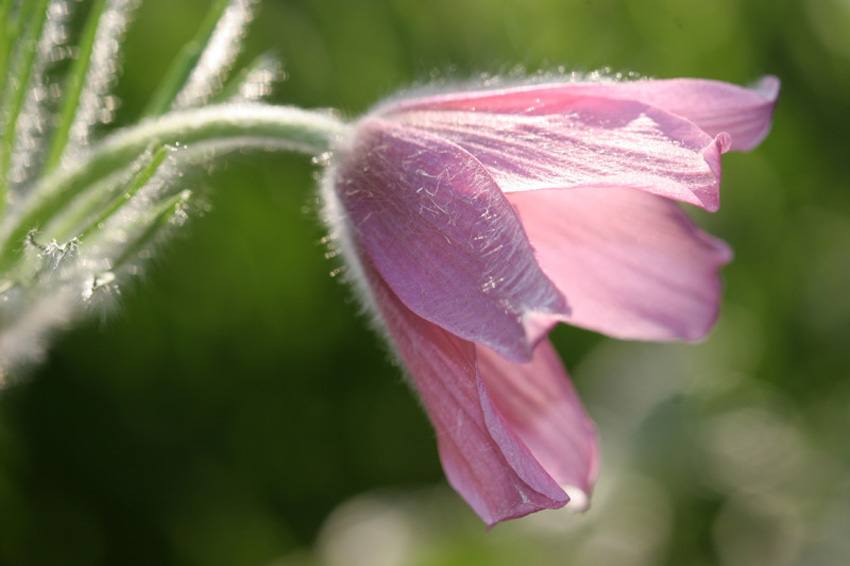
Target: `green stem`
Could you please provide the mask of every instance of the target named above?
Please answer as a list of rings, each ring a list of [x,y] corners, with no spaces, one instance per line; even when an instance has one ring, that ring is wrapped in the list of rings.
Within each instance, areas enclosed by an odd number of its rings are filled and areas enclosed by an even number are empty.
[[[168,154],[168,148],[159,145],[158,149],[151,152],[150,161],[143,166],[133,178],[129,184],[129,186],[110,202],[97,218],[81,231],[77,237],[82,241],[86,241],[89,236],[94,232],[100,229],[100,226],[105,222],[125,204],[130,201],[141,188],[153,177]]]
[[[182,48],[176,59],[172,63],[144,112],[143,116],[150,117],[162,114],[167,111],[182,88],[201,57],[215,30],[217,25],[230,3],[230,0],[217,0],[211,7],[194,38]]]
[[[19,27],[16,19],[13,20],[11,12],[12,8],[11,4],[11,0],[1,0],[0,5],[0,38],[0,91],[1,93],[5,85],[5,79],[7,74],[6,70],[10,53],[18,32]]]
[[[84,189],[99,180],[126,167],[153,143],[178,146],[216,142],[216,146],[223,149],[246,146],[267,147],[316,155],[329,151],[332,145],[345,131],[345,124],[329,114],[289,107],[280,107],[258,104],[243,105],[214,105],[199,109],[176,112],[115,133],[96,146],[72,166],[58,170],[33,187],[32,197],[0,234],[0,273],[7,269],[21,252],[21,243],[31,229],[43,225]]]
[[[114,273],[119,270],[128,262],[146,245],[155,237],[163,226],[167,225],[191,196],[191,191],[185,190],[157,204],[154,210],[138,223],[147,228],[131,242],[112,263],[111,269]]]
[[[250,76],[254,72],[264,66],[271,64],[274,60],[269,54],[264,54],[257,57],[238,72],[238,74],[228,81],[217,94],[210,99],[210,102],[227,102],[239,94],[240,89]]]
[[[107,4],[106,0],[97,0],[92,7],[86,22],[78,49],[78,56],[74,60],[68,75],[64,89],[63,103],[55,131],[54,130],[44,163],[45,172],[50,173],[57,167],[67,144],[76,113],[77,112],[91,62],[100,21]]]
[[[26,3],[20,7],[18,26],[26,26],[26,32],[21,35],[22,28],[16,28],[15,32],[19,51],[17,66],[11,71],[15,74],[4,86],[0,107],[5,113],[2,135],[0,137],[0,219],[5,209],[8,174],[13,150],[18,119],[26,98],[32,70],[38,51],[38,45],[46,17],[48,0],[38,0]]]

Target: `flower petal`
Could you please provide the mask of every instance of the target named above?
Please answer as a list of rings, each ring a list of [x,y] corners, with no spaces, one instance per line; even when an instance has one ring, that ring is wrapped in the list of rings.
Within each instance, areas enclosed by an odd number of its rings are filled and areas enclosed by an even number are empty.
[[[382,279],[376,269],[363,257],[363,269],[369,283],[373,300],[425,406],[436,431],[440,457],[449,482],[485,522],[491,526],[501,521],[522,516],[541,509],[562,507],[569,498],[531,454],[494,407],[478,373],[475,362],[476,346],[421,318],[407,308]]]
[[[379,120],[369,120],[359,125],[353,147],[343,152],[344,161],[333,174],[337,192],[356,236],[379,272],[402,302],[417,314],[466,340],[486,344],[516,362],[529,359],[532,351],[522,322],[535,313],[567,314],[565,299],[540,269],[516,213],[484,168],[461,148],[430,134]]]
[[[725,133],[714,138],[686,119],[640,101],[578,95],[565,91],[552,106],[535,107],[532,100],[529,107],[516,113],[498,113],[482,111],[475,105],[468,110],[440,110],[408,111],[392,115],[395,121],[449,139],[470,153],[483,165],[504,192],[603,185],[629,187],[699,206],[711,211],[719,208],[720,154],[729,149],[729,137]],[[505,104],[511,104],[510,97],[527,98],[526,92],[505,95]]]
[[[726,131],[732,138],[731,150],[749,150],[758,145],[769,132],[773,112],[779,91],[780,82],[775,76],[765,76],[751,89],[724,82],[700,79],[677,79],[659,80],[583,82],[535,85],[496,90],[457,93],[400,101],[386,108],[384,112],[404,112],[416,110],[462,110],[503,114],[556,114],[569,112],[572,98],[589,96],[642,101],[690,120],[712,137]]]
[[[778,96],[780,83],[776,77],[768,76],[761,79],[753,90],[724,82],[699,79],[678,79],[616,83],[611,85],[617,97],[633,97],[688,119],[712,136],[725,132],[731,135],[731,150],[747,151],[756,147],[769,133],[774,109]]]
[[[508,196],[519,212],[543,270],[569,299],[573,311],[562,320],[619,338],[657,340],[680,339],[695,340],[704,336],[716,318],[721,288],[718,269],[731,259],[731,252],[725,244],[699,230],[675,203],[642,192],[619,188],[598,187],[592,188],[514,193]]]
[[[532,361],[523,365],[509,362],[490,349],[480,345],[476,347],[478,367],[481,377],[494,404],[510,427],[519,437],[546,471],[572,496],[571,505],[580,506],[587,503],[598,469],[599,460],[598,441],[595,427],[585,412],[581,402],[556,352],[548,340],[543,340],[535,349]]]

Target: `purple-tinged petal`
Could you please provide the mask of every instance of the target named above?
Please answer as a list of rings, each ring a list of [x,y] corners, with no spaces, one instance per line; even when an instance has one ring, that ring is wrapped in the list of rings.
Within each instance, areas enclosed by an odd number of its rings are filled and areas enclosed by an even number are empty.
[[[749,150],[757,146],[769,132],[774,107],[778,97],[780,82],[775,76],[766,76],[752,89],[719,81],[696,79],[647,80],[620,82],[606,81],[532,85],[506,89],[448,94],[401,101],[380,110],[391,113],[427,110],[445,111],[458,110],[500,114],[520,114],[545,115],[569,112],[572,99],[585,96],[641,101],[690,120],[712,137],[726,131],[732,138],[731,150]]]
[[[731,251],[724,243],[700,231],[675,203],[642,192],[619,188],[599,187],[570,190],[552,190],[510,194],[509,199],[518,211],[543,269],[570,301],[572,313],[561,320],[620,338],[654,340],[684,339],[693,340],[703,337],[716,319],[722,285],[718,273],[719,268],[731,259]]]
[[[729,135],[711,136],[686,119],[640,101],[563,94],[557,102],[558,113],[538,112],[533,108],[521,113],[494,113],[475,110],[412,110],[392,114],[392,119],[401,124],[445,138],[461,147],[477,159],[504,192],[605,185],[626,187],[693,204],[714,212],[719,206],[720,154],[729,149]],[[506,99],[526,93],[505,94]]]
[[[402,302],[416,314],[467,340],[488,345],[509,359],[522,361],[530,359],[532,345],[528,341],[523,321],[536,313],[567,314],[565,299],[540,269],[514,209],[481,164],[455,144],[427,133],[381,120],[369,120],[359,124],[354,142],[334,174],[337,192],[355,234],[379,272]]]
[[[519,437],[550,476],[572,497],[570,505],[580,507],[586,506],[598,469],[599,461],[598,440],[595,427],[587,415],[577,394],[556,352],[548,340],[543,340],[535,349],[532,362],[524,364],[517,364],[506,360],[493,351],[483,346],[477,346],[477,361],[481,377],[494,404],[510,427]]]
[[[712,136],[725,132],[731,136],[732,141],[730,149],[736,151],[747,151],[756,147],[769,133],[780,84],[776,77],[768,76],[761,79],[755,87],[750,89],[723,82],[700,79],[678,79],[617,83],[612,86],[617,98],[631,97],[646,102],[688,119]]]
[[[363,257],[363,269],[369,283],[373,301],[382,316],[389,334],[406,366],[436,431],[439,453],[448,481],[489,526],[542,509],[563,507],[569,498],[531,454],[528,449],[511,429],[494,406],[478,374],[475,361],[476,346],[421,318],[407,308],[385,283],[378,272]]]

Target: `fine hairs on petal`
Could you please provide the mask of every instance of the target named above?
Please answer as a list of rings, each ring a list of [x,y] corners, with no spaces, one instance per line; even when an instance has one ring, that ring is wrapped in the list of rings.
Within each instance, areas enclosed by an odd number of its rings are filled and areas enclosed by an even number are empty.
[[[384,98],[370,109],[370,113],[379,113],[382,108],[403,104],[404,100],[436,97],[445,94],[494,91],[504,89],[542,84],[603,83],[650,80],[650,78],[633,71],[619,72],[607,67],[592,71],[571,70],[563,65],[548,69],[539,69],[530,72],[525,66],[520,64],[506,67],[495,73],[482,71],[466,77],[458,77],[456,69],[450,68],[444,70],[434,69],[430,72],[428,78],[404,88],[397,89]]]
[[[355,243],[348,217],[336,191],[334,183],[335,173],[335,165],[328,165],[334,152],[347,150],[342,144],[347,141],[340,140],[323,161],[325,169],[320,178],[319,188],[321,208],[320,217],[323,223],[328,229],[328,235],[321,241],[328,249],[327,257],[338,263],[330,272],[331,276],[337,277],[352,290],[363,315],[368,318],[374,331],[385,339],[384,343],[391,347],[391,354],[395,357],[398,353],[392,348],[393,343],[381,318],[373,292],[369,285],[362,264],[357,260],[358,252],[355,248]]]
[[[557,355],[544,337],[556,322],[567,322],[626,339],[700,340],[717,318],[721,285],[718,269],[732,257],[727,246],[698,230],[677,202],[718,210],[722,153],[753,148],[768,130],[776,95],[768,78],[762,92],[715,81],[684,79],[627,82],[598,75],[510,85],[485,79],[483,88],[389,100],[355,123],[335,148],[321,186],[334,254],[341,254],[362,304],[402,362],[437,432],[439,453],[448,481],[489,526],[545,508],[561,507],[574,494],[576,508],[585,507],[598,469],[598,439]]]

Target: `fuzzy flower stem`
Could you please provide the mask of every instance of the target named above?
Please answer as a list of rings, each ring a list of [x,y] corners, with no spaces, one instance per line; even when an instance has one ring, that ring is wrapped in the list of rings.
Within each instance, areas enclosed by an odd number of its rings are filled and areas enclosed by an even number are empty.
[[[44,179],[34,188],[33,197],[24,207],[18,216],[0,236],[0,272],[8,268],[20,252],[20,244],[30,230],[43,224],[81,191],[95,182],[126,167],[153,143],[186,147],[192,144],[215,143],[218,148],[253,146],[295,151],[311,155],[318,155],[328,151],[332,143],[343,131],[345,123],[327,112],[304,110],[292,107],[281,107],[258,104],[237,105],[224,104],[173,113],[117,132],[104,140],[72,166],[58,170]]]

